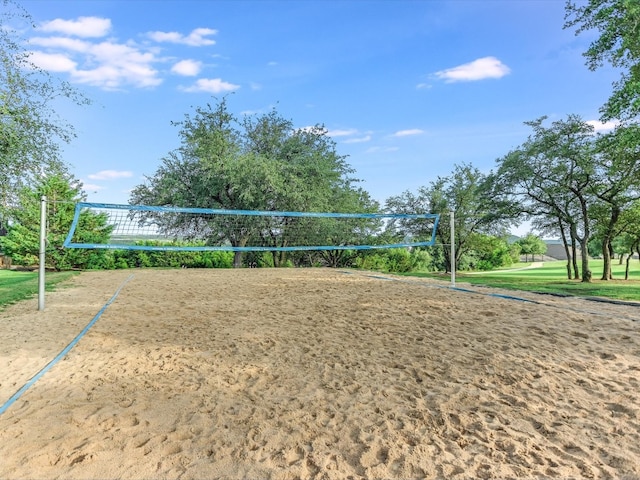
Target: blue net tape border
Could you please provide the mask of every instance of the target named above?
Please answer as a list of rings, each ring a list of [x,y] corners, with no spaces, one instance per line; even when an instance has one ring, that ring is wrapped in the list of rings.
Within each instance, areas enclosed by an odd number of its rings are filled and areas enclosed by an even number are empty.
[[[434,246],[439,214],[352,213],[302,212],[276,211],[236,210],[136,205],[83,202],[78,202],[75,207],[74,218],[68,235],[62,245],[66,248],[105,249],[130,250],[165,251],[228,251],[235,252],[268,251],[277,251],[290,252],[294,251],[363,250]],[[395,219],[432,219],[434,223],[430,241],[408,242],[380,245],[335,245],[313,246],[255,246],[243,247],[227,245],[217,246],[206,246],[149,245],[76,243],[72,241],[83,208],[109,209],[135,211],[230,215],[291,217],[338,218]]]

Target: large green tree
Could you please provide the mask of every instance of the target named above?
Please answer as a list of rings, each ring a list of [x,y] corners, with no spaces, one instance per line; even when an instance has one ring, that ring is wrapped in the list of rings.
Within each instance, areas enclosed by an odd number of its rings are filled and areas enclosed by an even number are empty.
[[[567,265],[568,277],[590,280],[588,244],[596,237],[600,242],[604,261],[602,280],[611,279],[611,255],[613,242],[626,228],[621,221],[622,215],[640,195],[640,131],[635,124],[622,125],[607,134],[594,134],[592,127],[574,114],[565,119],[554,122],[549,126],[544,125],[545,117],[528,123],[534,131],[527,141],[498,161],[502,194],[519,197],[521,208],[533,221],[533,225],[540,231],[560,235],[565,245],[568,261]],[[581,268],[577,264],[577,245],[580,246]]]
[[[6,237],[0,237],[0,244],[4,252],[11,257],[15,264],[27,266],[36,265],[39,261],[41,196],[47,196],[46,227],[46,267],[58,270],[64,270],[76,268],[99,268],[104,266],[105,250],[67,249],[62,246],[69,231],[74,215],[75,203],[86,200],[81,184],[71,176],[63,172],[58,172],[37,180],[36,185],[22,187],[18,195],[18,204],[10,210],[11,219]],[[83,212],[79,220],[75,241],[85,243],[104,243],[108,238],[112,229],[107,223],[106,215]]]
[[[535,261],[535,255],[544,255],[547,250],[547,246],[545,242],[538,236],[532,233],[528,233],[525,237],[521,238],[515,242],[520,248],[520,254],[525,256],[525,261],[528,261],[529,254],[531,256],[532,261]]]
[[[591,216],[596,220],[595,225],[596,232],[601,241],[601,246],[603,258],[603,267],[602,280],[608,280],[612,278],[611,260],[614,239],[625,231],[627,226],[621,215],[627,210],[640,198],[640,126],[631,124],[626,126],[620,126],[613,131],[599,136],[595,143],[596,150],[594,158],[596,175],[591,183],[592,192],[595,198],[591,211]],[[625,215],[624,219],[628,221],[629,217]],[[636,219],[640,224],[640,218]]]
[[[614,83],[612,94],[601,110],[603,120],[619,119],[626,120],[636,117],[640,114],[640,2],[636,0],[589,0],[585,2],[566,1],[565,28],[575,28],[577,34],[596,29],[599,35],[590,45],[584,54],[589,69],[594,70],[602,66],[605,62],[622,71],[620,80]]]
[[[336,151],[335,144],[322,126],[296,130],[290,120],[284,119],[275,111],[262,115],[239,118],[229,110],[226,97],[215,104],[196,108],[193,115],[187,114],[183,121],[174,123],[180,130],[181,146],[165,157],[154,175],[147,177],[147,182],[134,188],[130,203],[235,210],[297,211],[330,211],[341,206],[335,203],[338,193],[353,191],[352,169]],[[250,239],[260,238],[264,245],[276,247],[285,246],[293,233],[300,230],[300,219],[288,217],[273,218],[248,216],[241,222],[230,225],[224,216],[213,217],[196,229],[192,223],[169,224],[160,216],[154,219],[165,233],[202,238],[211,243],[225,241],[236,247],[246,246]],[[241,266],[241,253],[237,252],[234,265]],[[282,256],[273,256],[276,263],[283,260]]]
[[[624,226],[622,235],[620,237],[621,242],[627,255],[625,273],[625,280],[628,280],[631,260],[634,254],[640,256],[640,201],[636,201],[632,206],[621,214],[621,222]]]
[[[459,265],[461,259],[472,247],[471,242],[475,234],[487,234],[503,236],[511,220],[510,212],[499,207],[493,195],[493,177],[482,173],[470,164],[463,164],[454,166],[454,171],[448,176],[438,178],[427,186],[419,187],[417,194],[408,191],[387,200],[386,207],[389,211],[396,213],[439,213],[441,216],[436,235],[438,244],[450,246],[451,240],[451,232],[450,211],[455,212],[454,221],[455,264],[452,261],[449,247],[443,250],[446,271],[450,273],[452,264]],[[419,232],[411,224],[406,234],[413,235]]]
[[[545,117],[527,123],[533,130],[533,134],[519,147],[498,160],[498,172],[503,190],[520,198],[523,211],[527,212],[532,217],[555,218],[558,225],[565,229],[570,242],[574,246],[578,243],[581,248],[581,257],[582,279],[586,282],[590,281],[591,276],[587,246],[591,235],[591,220],[589,214],[590,197],[592,193],[591,187],[595,177],[593,138],[593,128],[576,115],[569,115],[567,119],[555,121],[548,127],[544,125]],[[568,270],[570,275],[570,267],[568,262]]]
[[[31,18],[27,12],[11,0],[0,0],[0,173],[0,228],[7,223],[7,207],[15,205],[20,188],[35,181],[39,175],[60,171],[65,167],[61,157],[59,144],[71,141],[75,135],[73,127],[58,116],[53,107],[55,102],[64,99],[80,104],[88,104],[87,99],[67,83],[59,80],[32,62],[17,28],[34,28]]]
[[[366,244],[371,245],[377,242],[383,226],[383,222],[375,219],[360,218],[344,219],[328,218],[320,223],[318,230],[322,233],[315,245],[353,245]],[[376,213],[380,211],[379,205],[364,189],[348,189],[342,188],[334,191],[332,197],[333,210],[345,213]],[[321,250],[316,252],[315,256],[320,258],[324,264],[333,267],[348,266],[347,262],[355,255],[353,251],[341,249],[343,250]]]

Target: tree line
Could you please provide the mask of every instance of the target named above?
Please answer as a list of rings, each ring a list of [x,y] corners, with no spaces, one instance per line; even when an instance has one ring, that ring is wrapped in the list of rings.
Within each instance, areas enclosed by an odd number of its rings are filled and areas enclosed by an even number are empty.
[[[621,80],[614,85],[612,96],[601,110],[602,120],[618,120],[615,130],[597,134],[592,126],[575,114],[548,124],[546,116],[525,122],[532,132],[521,145],[499,159],[488,174],[467,163],[456,164],[449,175],[438,178],[414,192],[404,192],[380,204],[359,186],[354,171],[321,124],[300,130],[275,110],[266,114],[240,117],[233,114],[226,97],[201,106],[172,124],[177,127],[180,146],[161,159],[160,166],[132,191],[129,203],[222,209],[362,213],[441,213],[437,246],[427,251],[387,252],[358,252],[350,251],[235,253],[230,263],[234,266],[259,264],[266,266],[297,265],[368,266],[438,270],[494,268],[515,261],[521,253],[540,253],[530,235],[515,244],[507,242],[508,230],[526,220],[537,233],[561,238],[567,255],[567,278],[590,281],[589,255],[598,254],[604,258],[603,281],[611,278],[611,257],[616,253],[629,255],[640,250],[640,128],[636,121],[640,112],[640,6],[630,0],[591,0],[586,4],[566,3],[566,28],[574,28],[578,34],[594,28],[601,34],[585,53],[588,67],[594,69],[607,62],[623,70]],[[7,174],[0,180],[0,230],[7,231],[0,244],[6,252],[27,262],[35,217],[29,213],[39,193],[47,191],[73,203],[86,197],[62,160],[56,142],[73,139],[73,127],[51,121],[50,98],[62,97],[83,105],[88,102],[68,85],[35,68],[25,69],[29,57],[8,29],[0,28],[1,57],[0,114],[0,165]],[[306,228],[301,220],[282,220],[231,228],[219,219],[197,225],[150,216],[163,233],[206,243],[223,240],[234,246],[243,246],[258,235],[265,245],[277,247],[289,244],[292,232]],[[365,222],[345,230],[326,225],[323,241],[346,245],[356,234],[372,244],[425,235],[419,224],[406,222],[383,227]],[[101,268],[143,266],[152,261],[138,253],[79,252],[57,262],[60,268],[93,266]],[[84,218],[85,236],[110,234],[105,218]],[[454,238],[456,258],[450,258],[450,211],[455,212]],[[51,238],[48,244],[55,249],[59,238]],[[65,206],[55,208],[65,218]],[[194,265],[215,261],[198,259]],[[5,7],[16,4],[3,0]]]

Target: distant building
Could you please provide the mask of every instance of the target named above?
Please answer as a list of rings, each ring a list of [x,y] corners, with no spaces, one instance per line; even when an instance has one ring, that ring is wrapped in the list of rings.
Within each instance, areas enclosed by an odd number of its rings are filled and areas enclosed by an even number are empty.
[[[543,239],[544,243],[547,245],[547,249],[545,253],[542,257],[548,260],[567,260],[567,257],[564,245],[561,239]],[[508,244],[514,243],[522,238],[514,235],[510,235],[507,240]],[[578,247],[578,255],[581,253]]]
[[[567,260],[566,250],[562,239],[545,239],[543,240],[547,245],[547,251],[545,255],[553,258],[557,260]],[[576,255],[579,257],[581,254],[581,250],[579,244],[576,247]],[[569,248],[571,252],[571,244],[569,244]]]
[[[567,260],[566,250],[563,243],[561,239],[547,239],[543,240],[547,246],[546,256],[554,258],[558,260]]]

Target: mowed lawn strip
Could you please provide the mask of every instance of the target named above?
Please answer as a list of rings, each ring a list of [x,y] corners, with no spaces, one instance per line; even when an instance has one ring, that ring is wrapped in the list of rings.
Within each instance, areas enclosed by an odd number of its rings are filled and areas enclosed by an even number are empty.
[[[640,262],[634,258],[630,263],[629,280],[624,280],[625,262],[621,265],[615,260],[612,266],[613,280],[605,281],[601,280],[603,264],[602,260],[590,260],[590,269],[593,273],[592,283],[584,283],[579,280],[567,280],[566,261],[544,262],[542,267],[532,268],[523,268],[532,264],[518,264],[510,269],[468,273],[464,272],[457,272],[456,277],[458,282],[490,287],[548,293],[552,294],[588,297],[601,297],[621,300],[640,301]],[[445,278],[440,274],[436,276],[432,274],[406,274],[412,276],[433,277],[441,280]]]
[[[37,296],[38,290],[38,273],[29,271],[0,270],[0,309],[9,304]],[[45,279],[45,289],[48,291],[52,290],[54,286],[68,279],[77,274],[77,272],[47,272]]]

